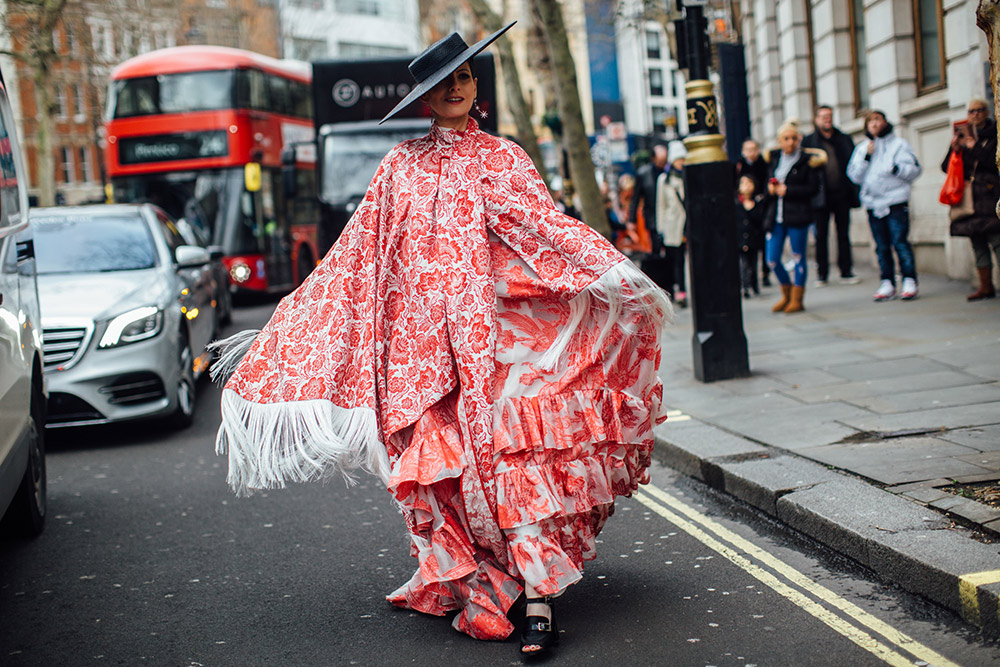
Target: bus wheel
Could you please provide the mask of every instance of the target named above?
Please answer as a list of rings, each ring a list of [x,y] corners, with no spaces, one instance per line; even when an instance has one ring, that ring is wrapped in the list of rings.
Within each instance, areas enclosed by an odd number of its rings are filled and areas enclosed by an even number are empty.
[[[304,249],[298,254],[297,263],[297,282],[300,286],[315,267],[315,263],[313,259],[310,251]]]

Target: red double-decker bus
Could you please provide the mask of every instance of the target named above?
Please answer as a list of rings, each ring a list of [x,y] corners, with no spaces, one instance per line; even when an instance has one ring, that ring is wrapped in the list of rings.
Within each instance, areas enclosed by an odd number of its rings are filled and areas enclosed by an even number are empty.
[[[317,263],[316,228],[319,213],[316,200],[314,132],[310,87],[311,69],[307,63],[284,61],[237,49],[209,46],[184,46],[155,51],[130,59],[112,71],[106,118],[106,162],[111,183],[113,202],[153,202],[194,227],[207,241],[222,248],[233,291],[279,292],[299,284]],[[282,150],[296,162],[295,183],[282,180]]]

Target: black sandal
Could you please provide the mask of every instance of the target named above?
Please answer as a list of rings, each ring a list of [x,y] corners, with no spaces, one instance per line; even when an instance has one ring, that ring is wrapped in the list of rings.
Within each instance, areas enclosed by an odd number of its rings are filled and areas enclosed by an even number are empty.
[[[525,616],[521,637],[521,654],[528,656],[539,656],[544,655],[559,642],[559,633],[554,614],[553,598],[547,596],[539,598],[526,598],[526,604],[545,604],[549,606],[551,617],[547,618],[543,616]]]

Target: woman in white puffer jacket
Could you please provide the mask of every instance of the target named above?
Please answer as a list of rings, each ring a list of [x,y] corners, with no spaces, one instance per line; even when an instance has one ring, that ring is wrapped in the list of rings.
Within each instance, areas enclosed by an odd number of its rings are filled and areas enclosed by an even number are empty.
[[[896,286],[893,248],[898,258],[902,279],[901,300],[912,300],[918,293],[914,253],[908,239],[909,225],[908,203],[912,183],[923,171],[909,142],[893,133],[893,127],[881,111],[871,111],[865,116],[866,140],[859,143],[853,153],[847,169],[847,176],[860,187],[860,201],[867,211],[880,268],[881,283],[873,298],[877,301],[886,301],[896,297]]]

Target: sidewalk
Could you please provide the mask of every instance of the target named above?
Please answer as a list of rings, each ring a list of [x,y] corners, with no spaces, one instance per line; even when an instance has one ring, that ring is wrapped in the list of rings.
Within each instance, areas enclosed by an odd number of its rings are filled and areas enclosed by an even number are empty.
[[[761,297],[743,301],[744,328],[748,342],[752,377],[706,384],[693,379],[690,310],[680,310],[666,337],[661,368],[669,420],[657,429],[657,455],[666,463],[752,505],[873,570],[884,579],[954,610],[989,636],[1000,636],[1000,509],[941,489],[959,483],[969,492],[977,483],[1000,480],[1000,299],[974,303],[964,300],[970,285],[933,275],[921,276],[919,300],[873,303],[878,273],[862,266],[863,283],[855,285],[806,286],[804,314],[770,313],[778,288],[763,288]]]

